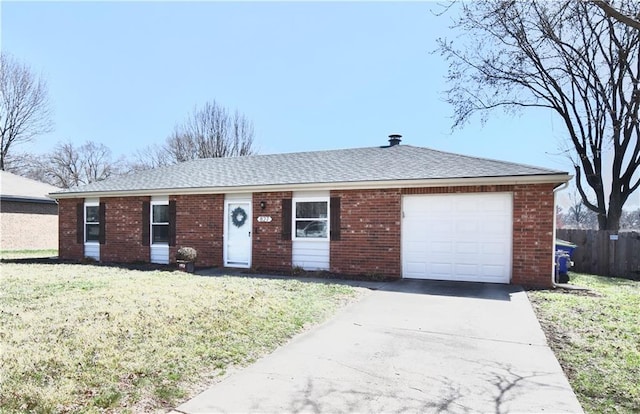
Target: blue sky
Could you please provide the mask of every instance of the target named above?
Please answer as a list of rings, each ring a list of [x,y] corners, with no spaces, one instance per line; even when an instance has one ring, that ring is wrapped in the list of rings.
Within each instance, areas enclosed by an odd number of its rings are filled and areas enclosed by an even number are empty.
[[[106,144],[116,156],[129,154],[164,139],[198,105],[214,100],[224,107],[244,113],[255,124],[255,144],[260,153],[290,152],[384,145],[389,133],[401,133],[406,144],[569,171],[573,171],[567,158],[556,155],[565,135],[561,124],[549,111],[531,111],[514,118],[497,111],[484,127],[477,119],[460,130],[450,132],[452,108],[444,102],[446,64],[438,53],[433,53],[436,38],[454,36],[448,29],[451,16],[434,16],[438,4],[427,2],[388,3],[224,2],[169,3],[165,2],[113,2],[91,3],[69,2],[2,2],[2,50],[13,54],[46,79],[54,112],[55,130],[23,150],[46,151],[60,141],[82,142],[90,140]]]

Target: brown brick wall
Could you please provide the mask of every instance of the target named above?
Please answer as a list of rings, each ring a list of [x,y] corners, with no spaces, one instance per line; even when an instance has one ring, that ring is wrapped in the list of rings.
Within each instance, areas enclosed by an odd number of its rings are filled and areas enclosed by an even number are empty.
[[[196,248],[198,255],[195,266],[223,266],[223,230],[224,208],[224,194],[216,195],[191,195],[173,196],[169,198],[176,201],[176,246],[170,248],[170,261],[175,263],[175,256],[178,249],[186,246]]]
[[[513,207],[514,211],[513,230],[513,272],[512,283],[540,287],[552,287],[553,257],[553,231],[554,205],[553,184],[539,184],[541,185],[515,186],[513,192]]]
[[[105,243],[100,246],[100,259],[104,262],[117,262],[126,263],[150,261],[150,247],[142,245],[142,220],[143,202],[150,201],[150,197],[109,197],[100,199],[100,203],[105,203]]]
[[[427,194],[493,192],[511,192],[513,196],[513,261],[512,283],[536,286],[550,286],[553,261],[553,184],[530,185],[475,186],[372,190],[331,190],[331,197],[341,197],[341,239],[330,243],[330,271],[352,275],[379,275],[401,277],[400,231],[402,194]],[[182,246],[191,246],[199,251],[197,266],[221,266],[223,262],[224,195],[171,196],[176,202],[176,246],[170,249],[170,260],[174,262],[177,249]],[[254,269],[286,272],[292,269],[292,240],[282,240],[282,199],[292,199],[292,192],[253,193],[253,216],[252,265]],[[141,224],[142,202],[149,197],[115,197],[101,199],[106,205],[106,244],[101,246],[102,261],[126,262],[149,261],[149,247],[141,244]],[[83,254],[83,246],[76,243],[76,204],[82,200],[60,200],[60,257],[67,259],[81,259]],[[258,216],[271,216],[272,222],[257,222]],[[260,201],[267,203],[263,211],[260,207]]]
[[[271,192],[267,193],[253,193],[253,216],[252,267],[256,270],[282,271],[286,272],[292,270],[292,240],[282,240],[282,199],[292,199],[292,192]],[[261,223],[256,221],[258,216],[268,216],[272,217],[272,221],[268,223]],[[263,211],[260,206],[261,201],[267,203]]]
[[[84,245],[77,243],[76,231],[77,203],[83,203],[84,199],[61,199],[58,204],[59,210],[59,236],[58,253],[60,258],[64,260],[82,260],[84,253]]]
[[[24,250],[57,249],[58,245],[58,205],[49,203],[35,203],[12,201],[1,201],[0,206],[0,250]]]
[[[331,197],[341,197],[340,213],[341,239],[330,243],[330,267],[332,272],[353,275],[379,275],[395,277],[400,277],[400,233],[401,191],[396,189],[387,190],[361,190],[331,191]]]

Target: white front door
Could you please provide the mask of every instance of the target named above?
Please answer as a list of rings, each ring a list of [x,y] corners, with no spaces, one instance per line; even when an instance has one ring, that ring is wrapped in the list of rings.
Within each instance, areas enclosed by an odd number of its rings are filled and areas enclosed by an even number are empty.
[[[252,215],[250,202],[240,201],[227,201],[225,204],[225,238],[224,261],[226,267],[234,267],[249,268],[251,264]]]

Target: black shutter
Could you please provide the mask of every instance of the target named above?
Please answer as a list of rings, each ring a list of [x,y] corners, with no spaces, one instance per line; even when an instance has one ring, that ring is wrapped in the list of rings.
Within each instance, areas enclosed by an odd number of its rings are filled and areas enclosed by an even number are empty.
[[[104,243],[105,245],[106,235],[106,228],[105,215],[106,217],[105,210],[105,205],[104,201],[99,203],[99,208],[98,212],[99,216],[99,244],[103,245]]]
[[[282,199],[282,240],[292,240],[292,199]]]
[[[150,242],[150,201],[144,201],[142,207],[142,246],[149,246]]]
[[[340,197],[330,197],[330,240],[335,241],[340,240],[341,233],[340,218]]]
[[[79,244],[83,244],[84,242],[84,203],[77,203],[77,225],[76,229],[77,243]]]
[[[172,199],[169,203],[169,246],[176,246],[176,201]]]

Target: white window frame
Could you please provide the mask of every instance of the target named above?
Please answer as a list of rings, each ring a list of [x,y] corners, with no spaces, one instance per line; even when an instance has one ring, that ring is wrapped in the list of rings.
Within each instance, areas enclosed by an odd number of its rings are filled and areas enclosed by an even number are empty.
[[[325,242],[330,240],[330,197],[301,197],[292,199],[292,239],[296,240]],[[326,236],[322,238],[318,237],[297,237],[297,227],[296,225],[297,221],[321,221],[319,220],[326,221]],[[297,218],[297,203],[303,203],[305,202],[325,202],[327,206],[327,218]]]
[[[84,206],[84,244],[99,244],[100,240],[100,233],[98,236],[98,240],[88,240],[87,238],[88,236],[87,225],[97,225],[100,230],[100,220],[99,201],[85,201]],[[94,222],[87,222],[87,207],[96,207],[98,212],[98,221]]]
[[[150,241],[150,245],[155,246],[169,246],[169,239],[165,242],[154,242],[154,226],[163,225],[167,225],[167,235],[170,224],[169,221],[165,222],[154,222],[154,206],[167,206],[167,210],[169,207],[169,200],[167,199],[165,200],[155,200],[151,202],[150,215],[149,223],[150,227],[149,232]]]

